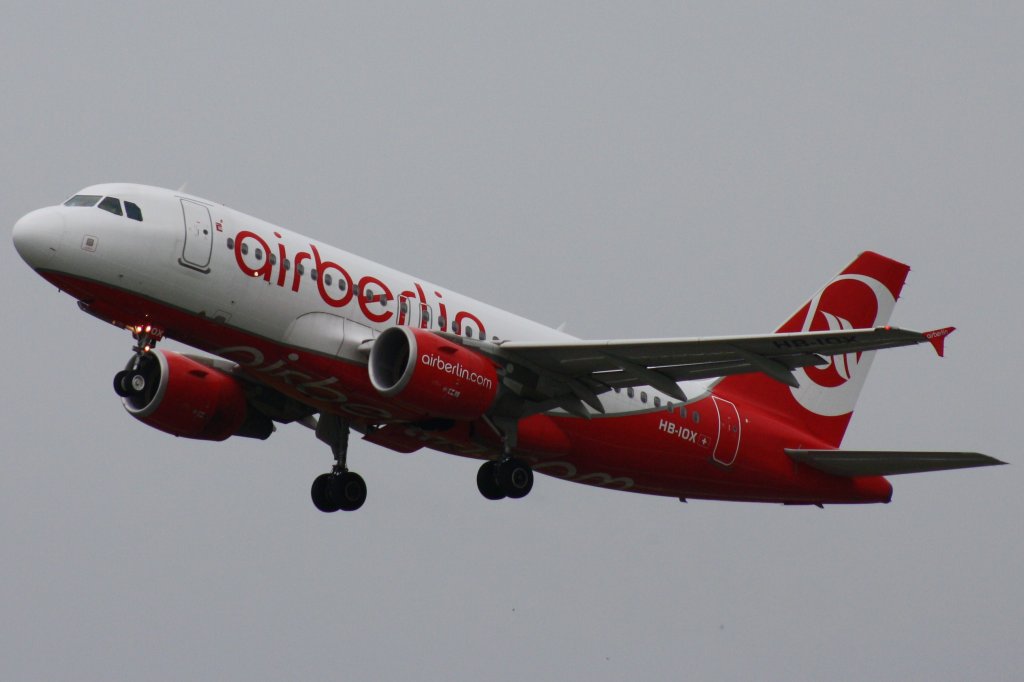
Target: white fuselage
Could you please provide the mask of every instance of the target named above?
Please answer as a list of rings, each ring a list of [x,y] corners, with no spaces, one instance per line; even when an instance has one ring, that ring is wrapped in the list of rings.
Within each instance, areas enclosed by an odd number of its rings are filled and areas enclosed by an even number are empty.
[[[568,334],[208,200],[180,192],[137,184],[115,183],[86,187],[77,194],[113,197],[139,205],[144,220],[138,221],[91,207],[61,205],[40,209],[25,217],[14,238],[34,268],[68,273],[121,289],[278,344],[365,364],[367,343],[388,327],[399,324],[458,334],[475,340],[562,341],[575,338]],[[651,410],[655,396],[666,403],[671,398],[650,388],[642,392],[610,392],[599,397],[607,414]],[[199,347],[214,354],[225,349],[208,341]],[[689,395],[701,395],[704,384],[686,389]],[[236,361],[249,356],[235,352],[221,355]]]

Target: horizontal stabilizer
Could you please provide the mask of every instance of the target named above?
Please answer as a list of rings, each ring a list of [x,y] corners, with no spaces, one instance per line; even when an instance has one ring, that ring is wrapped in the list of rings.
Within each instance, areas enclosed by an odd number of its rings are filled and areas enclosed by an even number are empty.
[[[844,477],[865,476],[882,476],[997,465],[1006,463],[984,454],[969,452],[872,451],[785,449],[786,453],[793,459],[825,473]]]

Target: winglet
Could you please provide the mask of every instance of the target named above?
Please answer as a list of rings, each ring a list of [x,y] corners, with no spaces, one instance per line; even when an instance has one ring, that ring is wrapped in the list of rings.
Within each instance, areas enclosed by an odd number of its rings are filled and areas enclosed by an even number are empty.
[[[954,326],[945,328],[924,332],[924,336],[931,344],[940,357],[944,357],[944,346],[945,338],[955,330]]]

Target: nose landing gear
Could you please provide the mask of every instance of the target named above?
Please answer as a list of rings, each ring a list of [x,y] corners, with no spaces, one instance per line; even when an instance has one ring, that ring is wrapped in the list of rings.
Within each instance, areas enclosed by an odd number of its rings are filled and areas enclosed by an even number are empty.
[[[130,328],[136,342],[133,350],[135,354],[128,368],[116,373],[113,380],[114,391],[119,397],[126,398],[144,394],[150,382],[150,378],[143,365],[144,356],[163,338],[163,330],[152,325],[138,325]]]

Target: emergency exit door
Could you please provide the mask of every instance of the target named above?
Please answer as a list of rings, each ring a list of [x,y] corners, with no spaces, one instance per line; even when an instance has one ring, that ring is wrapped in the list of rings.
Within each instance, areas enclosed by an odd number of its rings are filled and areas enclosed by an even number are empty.
[[[741,434],[741,425],[738,410],[734,403],[716,396],[712,396],[714,406],[716,410],[718,419],[718,434],[713,453],[713,459],[720,464],[728,466],[733,464],[737,456]]]

